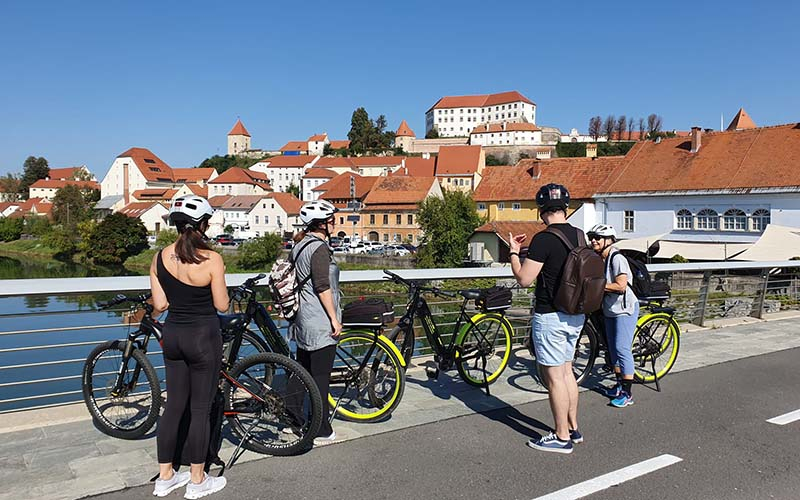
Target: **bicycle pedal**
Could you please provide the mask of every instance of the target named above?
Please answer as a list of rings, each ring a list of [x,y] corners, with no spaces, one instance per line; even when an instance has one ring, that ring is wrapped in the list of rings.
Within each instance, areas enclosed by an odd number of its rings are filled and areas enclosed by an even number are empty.
[[[438,379],[439,373],[439,369],[437,368],[426,367],[426,374],[428,378],[433,379]]]

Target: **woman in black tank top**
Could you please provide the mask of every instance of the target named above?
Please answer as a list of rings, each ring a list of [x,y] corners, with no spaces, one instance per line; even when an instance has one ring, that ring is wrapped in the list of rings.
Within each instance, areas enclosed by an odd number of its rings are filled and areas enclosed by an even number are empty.
[[[178,241],[157,253],[151,266],[150,277],[155,313],[168,312],[163,331],[163,353],[166,376],[167,399],[165,409],[158,426],[157,449],[160,472],[154,491],[155,496],[164,496],[187,484],[186,498],[199,498],[222,489],[226,483],[225,477],[210,477],[203,472],[209,444],[211,405],[217,388],[222,354],[222,342],[217,311],[227,311],[228,299],[222,258],[206,244],[205,231],[213,211],[205,199],[194,195],[176,199],[168,216],[179,232]],[[177,438],[180,421],[188,404],[191,411],[191,419],[186,445],[191,472],[174,472],[172,460],[176,453]]]

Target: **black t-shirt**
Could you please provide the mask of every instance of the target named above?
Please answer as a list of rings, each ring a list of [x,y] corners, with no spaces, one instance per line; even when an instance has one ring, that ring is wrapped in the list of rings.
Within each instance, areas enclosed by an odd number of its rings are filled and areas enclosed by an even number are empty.
[[[569,251],[564,243],[554,234],[544,231],[534,236],[529,246],[527,258],[544,264],[536,280],[535,297],[536,301],[535,308],[535,313],[551,313],[556,311],[553,302],[557,287],[560,282],[564,264]],[[551,227],[561,230],[573,244],[578,245],[578,230],[567,223],[551,224]]]

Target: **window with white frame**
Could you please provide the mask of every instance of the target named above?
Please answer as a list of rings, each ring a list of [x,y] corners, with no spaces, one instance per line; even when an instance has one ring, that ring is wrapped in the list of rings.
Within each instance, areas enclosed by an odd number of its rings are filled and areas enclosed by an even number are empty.
[[[766,209],[757,209],[752,213],[751,218],[751,231],[764,231],[769,223],[770,225],[770,212]]]
[[[517,211],[521,210],[521,203],[517,202],[513,202],[515,203],[512,203],[512,210]]]
[[[630,210],[624,210],[624,219],[623,230],[626,232],[632,232],[635,230],[634,217],[634,211]]]
[[[723,213],[723,229],[726,231],[745,231],[747,228],[747,217],[744,211],[737,209],[730,209]]]
[[[498,205],[498,209],[499,211],[503,211],[505,207],[505,206],[504,202],[499,202]]]
[[[692,230],[692,213],[687,209],[682,209],[677,212],[676,221],[676,229],[681,230]]]
[[[696,227],[699,230],[719,230],[719,217],[717,212],[712,209],[703,209],[698,212],[696,220],[697,220]]]
[[[484,203],[477,203],[477,210],[486,210],[486,204]]]

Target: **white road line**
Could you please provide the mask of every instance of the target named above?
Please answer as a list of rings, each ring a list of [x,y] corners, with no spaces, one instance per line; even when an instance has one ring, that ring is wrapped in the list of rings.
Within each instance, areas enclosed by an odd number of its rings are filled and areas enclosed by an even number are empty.
[[[768,423],[779,425],[785,425],[791,423],[795,421],[800,420],[800,410],[796,410],[767,420]]]
[[[597,477],[593,479],[562,489],[544,496],[539,497],[533,500],[572,500],[581,498],[617,485],[682,461],[681,458],[668,454],[664,454]]]

